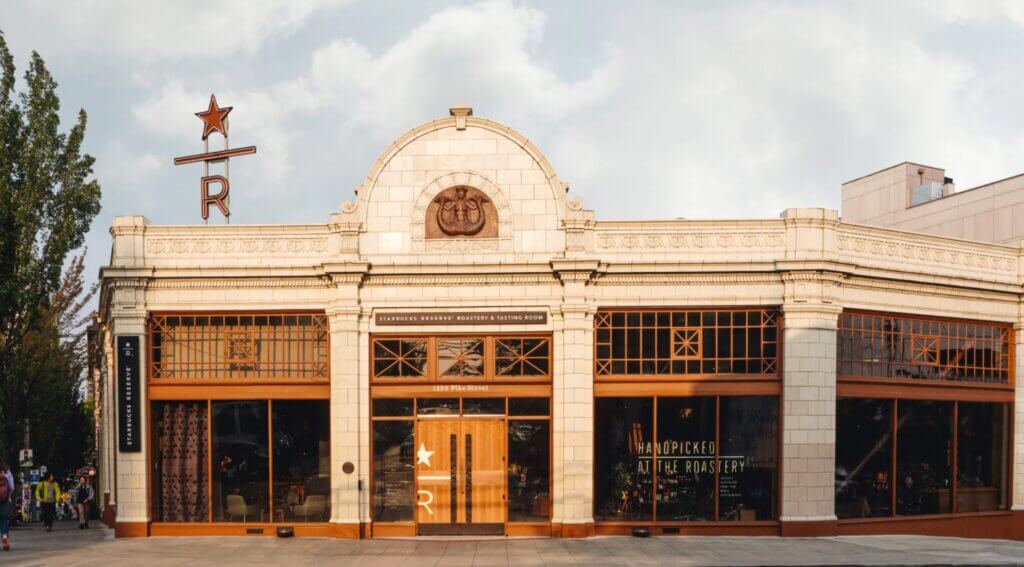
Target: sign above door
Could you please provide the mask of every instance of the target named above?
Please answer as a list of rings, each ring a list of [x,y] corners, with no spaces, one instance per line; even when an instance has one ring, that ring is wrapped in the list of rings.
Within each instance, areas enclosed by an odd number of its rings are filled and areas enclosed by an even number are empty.
[[[375,313],[375,323],[380,326],[421,326],[438,325],[493,325],[497,324],[542,325],[547,323],[547,313],[543,311],[488,311],[486,312],[381,312]]]

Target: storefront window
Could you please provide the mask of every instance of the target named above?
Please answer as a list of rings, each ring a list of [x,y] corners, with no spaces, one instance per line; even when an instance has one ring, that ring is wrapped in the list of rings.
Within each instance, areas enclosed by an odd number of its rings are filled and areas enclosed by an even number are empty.
[[[330,472],[329,413],[327,400],[312,400],[284,401],[272,401],[274,506],[275,521],[327,522],[330,516]]]
[[[957,446],[957,512],[976,512],[1006,510],[1007,484],[1007,456],[1009,452],[1009,413],[1007,404],[961,402],[958,407]]]
[[[269,468],[267,401],[212,401],[213,434],[213,498],[214,520],[229,522],[268,522],[269,504],[269,488],[268,484]]]
[[[716,416],[715,397],[698,397],[694,398],[658,398],[657,405],[656,481],[657,487],[655,492],[657,521],[669,521],[712,520],[714,515],[715,449],[715,428]]]
[[[942,401],[898,400],[896,462],[898,475],[896,479],[896,515],[901,516],[912,516],[922,514],[944,514],[952,512],[952,481],[950,477],[952,446],[952,402]]]
[[[595,447],[595,519],[605,521],[648,521],[652,519],[652,434],[653,398],[596,398],[595,403],[595,439],[599,440]]]
[[[719,520],[734,521],[773,520],[776,516],[776,488],[778,484],[778,399],[774,397],[720,397],[719,466]]]
[[[209,521],[208,466],[208,408],[206,400],[182,402],[154,402],[152,408],[154,442],[155,452],[153,460],[153,517],[156,522],[205,522]]]
[[[385,522],[413,521],[414,489],[414,421],[378,421],[373,423],[373,487],[374,521]]]
[[[654,519],[659,522],[714,521],[717,477],[718,521],[750,521],[777,519],[778,455],[778,398],[773,396],[753,397],[703,397],[613,398],[597,398],[595,421],[595,518],[599,521],[651,521],[652,496],[655,503]],[[657,440],[653,445],[649,442],[655,405]]]
[[[906,400],[898,400],[898,407],[896,503],[896,515],[914,515],[948,513],[952,511],[952,481],[951,477],[952,433],[953,402]]]
[[[836,460],[836,515],[841,518],[888,516],[892,514],[892,400],[842,398],[837,401]]]
[[[438,338],[437,345],[438,371],[439,375],[446,378],[461,377],[481,377],[484,372],[484,340],[479,338]]]
[[[1008,493],[1009,417],[1008,404],[997,403],[841,398],[837,403],[836,462],[836,511],[839,518],[873,517],[897,515],[905,516],[1006,510]],[[891,435],[893,405],[898,408],[895,436]],[[957,477],[953,478],[954,446],[956,450]],[[957,418],[955,430],[952,423],[955,414]],[[897,448],[893,462],[893,442]],[[895,512],[890,504],[895,496]]]
[[[508,425],[508,488],[509,496],[508,518],[510,522],[545,521],[550,520],[551,502],[549,482],[550,474],[550,426],[548,420],[509,420]]]

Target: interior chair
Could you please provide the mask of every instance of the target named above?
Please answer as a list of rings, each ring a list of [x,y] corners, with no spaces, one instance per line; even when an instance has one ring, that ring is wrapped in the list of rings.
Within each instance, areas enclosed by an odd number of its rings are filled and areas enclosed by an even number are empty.
[[[306,522],[311,517],[315,519],[323,519],[327,506],[326,497],[323,495],[309,495],[302,504],[294,506],[293,511],[295,515],[300,517]]]
[[[243,522],[247,521],[248,515],[256,516],[260,513],[257,505],[248,505],[242,495],[228,495],[226,499],[227,514],[230,521],[241,516]]]

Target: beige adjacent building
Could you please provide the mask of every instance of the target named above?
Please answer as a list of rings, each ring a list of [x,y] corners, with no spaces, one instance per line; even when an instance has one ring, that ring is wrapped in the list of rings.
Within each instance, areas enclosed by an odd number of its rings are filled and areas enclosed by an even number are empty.
[[[772,219],[624,221],[596,219],[526,136],[457,106],[448,115],[416,127],[384,149],[350,200],[315,224],[156,226],[143,217],[115,218],[110,265],[102,269],[100,396],[104,421],[99,468],[105,518],[120,536],[293,533],[342,537],[484,534],[586,537],[602,533],[811,535],[917,533],[1024,538],[1024,390],[1015,379],[1021,348],[1022,259],[1014,198],[1024,201],[1012,180],[908,207],[916,186],[944,180],[943,171],[907,163],[843,185],[844,216],[826,209],[788,209]]]

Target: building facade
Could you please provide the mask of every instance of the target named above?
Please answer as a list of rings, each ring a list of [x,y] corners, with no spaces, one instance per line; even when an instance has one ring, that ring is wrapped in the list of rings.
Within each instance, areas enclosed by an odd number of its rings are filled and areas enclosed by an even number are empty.
[[[155,226],[141,216],[115,219],[110,266],[102,269],[100,397],[104,416],[99,465],[105,517],[119,536],[194,534],[272,535],[279,526],[293,527],[297,535],[368,537],[455,534],[585,536],[630,533],[639,526],[660,534],[761,534],[806,535],[917,533],[1024,538],[1024,391],[1015,378],[1021,347],[1022,249],[852,224],[825,209],[787,209],[775,220],[600,221],[570,194],[542,153],[521,134],[457,106],[448,116],[414,128],[383,151],[351,201],[320,225]]]

